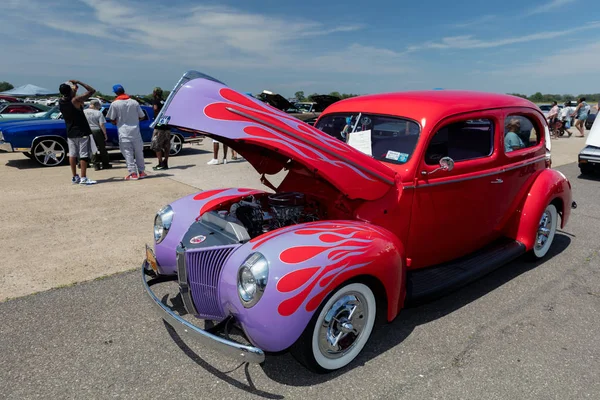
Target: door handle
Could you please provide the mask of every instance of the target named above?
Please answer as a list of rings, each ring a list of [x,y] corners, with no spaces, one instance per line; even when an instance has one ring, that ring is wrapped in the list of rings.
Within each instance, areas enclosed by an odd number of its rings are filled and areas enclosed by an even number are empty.
[[[496,179],[490,182],[493,184],[499,184],[503,183],[503,180],[499,178]]]

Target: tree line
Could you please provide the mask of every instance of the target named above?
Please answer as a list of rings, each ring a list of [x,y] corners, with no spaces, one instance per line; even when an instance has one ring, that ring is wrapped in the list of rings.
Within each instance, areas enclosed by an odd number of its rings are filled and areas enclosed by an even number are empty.
[[[536,103],[557,101],[558,103],[576,100],[581,97],[585,97],[588,102],[600,101],[600,93],[574,95],[568,94],[544,94],[540,92],[537,92],[529,96],[525,94],[515,93],[510,93],[508,94],[527,99]],[[294,95],[295,100],[300,102],[307,101],[313,101],[313,97],[320,95],[321,94],[315,93],[306,96],[304,91],[297,91]],[[342,93],[335,91],[328,94],[342,99],[359,96],[358,94],[346,93]],[[3,80],[0,84],[0,92],[10,90],[14,88],[12,84]],[[144,95],[136,95],[134,96],[150,104],[152,100],[152,93]],[[110,101],[114,100],[115,96],[111,94],[104,94],[98,91],[95,95]],[[170,91],[163,91],[164,100],[168,97]]]
[[[524,94],[514,93],[508,93],[511,95],[524,98],[536,103],[557,101],[559,103],[563,102],[576,100],[581,97],[585,97],[587,102],[591,102],[600,101],[600,93],[588,94],[580,94],[576,96],[569,94],[544,94],[540,92],[536,92],[534,95],[528,96]]]

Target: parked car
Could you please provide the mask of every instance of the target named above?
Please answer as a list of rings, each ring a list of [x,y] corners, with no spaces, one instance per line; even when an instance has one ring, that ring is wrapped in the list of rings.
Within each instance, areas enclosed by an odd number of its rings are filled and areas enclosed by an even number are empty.
[[[12,124],[18,121],[27,121],[57,119],[62,119],[61,115],[58,105],[49,109],[45,112],[41,114],[35,114],[38,116],[33,117],[29,117],[23,116],[22,118],[8,119],[0,119],[0,128],[7,124]]]
[[[302,102],[292,103],[280,95],[268,91],[264,91],[257,97],[262,101],[274,107],[279,110],[283,111],[290,115],[303,121],[312,119],[317,117],[330,105],[340,100],[337,96],[321,95],[311,97],[315,100],[311,102]]]
[[[19,101],[19,99],[11,96],[0,95],[0,102],[11,103],[18,103]]]
[[[267,187],[263,190],[240,188],[206,190],[177,200],[163,207],[155,217],[153,246],[148,246],[142,268],[143,284],[158,314],[184,338],[191,338],[244,362],[264,362],[266,353],[288,350],[308,368],[322,372],[336,370],[350,364],[366,345],[378,315],[391,322],[407,302],[422,302],[453,290],[523,255],[539,260],[548,254],[558,226],[565,227],[573,205],[570,185],[563,174],[550,168],[550,138],[543,114],[532,102],[506,95],[450,91],[394,93],[357,97],[337,102],[326,109],[313,127],[235,91],[199,72],[190,71],[180,79],[159,116],[159,121],[172,127],[203,133],[232,147],[251,163]],[[200,319],[213,321],[214,327],[207,331],[179,316],[168,304],[168,296],[157,297],[153,286],[168,280],[176,281],[186,312]],[[515,119],[529,122],[523,147],[505,150],[504,125],[516,126]],[[287,170],[284,181],[274,186],[265,176]],[[227,335],[231,329],[244,335],[248,342],[235,341]],[[347,124],[348,142],[339,139]]]
[[[45,114],[49,109],[49,107],[42,105],[37,104],[17,103],[9,103],[0,105],[0,121],[7,120],[16,120],[23,119],[36,118],[41,116]]]
[[[582,174],[591,174],[595,172],[600,172],[600,123],[598,118],[594,118],[593,125],[588,128],[590,131],[587,137],[585,146],[578,155],[578,164]],[[587,126],[587,120],[586,122],[586,128]],[[589,115],[588,120],[589,122]]]
[[[61,115],[57,115],[57,119],[51,119],[28,121],[19,121],[12,123],[0,123],[0,149],[7,151],[22,152],[42,166],[49,167],[60,165],[68,160],[67,154],[68,150],[66,139],[66,127]],[[203,136],[194,132],[190,133],[181,130],[171,129],[171,156],[176,156],[182,151],[183,143],[194,142],[199,142],[203,141]],[[149,106],[141,106],[146,118],[140,122],[140,128],[145,148],[150,146],[153,130],[150,126],[153,121],[154,110]],[[119,148],[118,131],[116,126],[107,121],[106,127],[108,139],[107,144],[107,149],[112,150]],[[110,105],[105,103],[102,107],[102,111],[105,116]]]

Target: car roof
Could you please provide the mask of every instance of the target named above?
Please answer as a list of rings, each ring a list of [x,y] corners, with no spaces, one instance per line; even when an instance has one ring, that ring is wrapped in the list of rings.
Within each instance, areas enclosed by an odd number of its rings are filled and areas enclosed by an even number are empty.
[[[519,97],[509,95],[471,91],[431,90],[429,91],[414,91],[368,95],[350,98],[336,102],[327,108],[326,114],[338,112],[362,112],[400,116],[418,121],[425,119],[437,121],[447,116],[480,110],[513,107],[523,107],[538,109],[536,105],[530,101]]]

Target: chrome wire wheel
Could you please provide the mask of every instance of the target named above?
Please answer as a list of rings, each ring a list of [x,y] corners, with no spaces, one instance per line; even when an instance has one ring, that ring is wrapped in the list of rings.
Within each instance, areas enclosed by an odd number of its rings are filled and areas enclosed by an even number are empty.
[[[59,165],[66,159],[67,153],[64,144],[57,140],[53,139],[41,139],[35,146],[32,153],[35,160],[37,162],[42,166],[51,167]]]
[[[172,134],[171,137],[170,144],[171,144],[169,156],[174,156],[178,155],[181,151],[183,146],[183,142],[182,137],[176,134]]]
[[[545,256],[550,248],[554,238],[556,231],[558,216],[556,208],[553,204],[549,204],[543,212],[538,225],[533,251],[534,256],[539,259]]]
[[[315,360],[320,367],[326,370],[333,370],[341,368],[350,363],[360,352],[368,340],[375,322],[376,312],[376,301],[372,291],[368,286],[358,283],[353,283],[341,288],[329,299],[320,312],[313,331],[312,344],[312,351]]]

